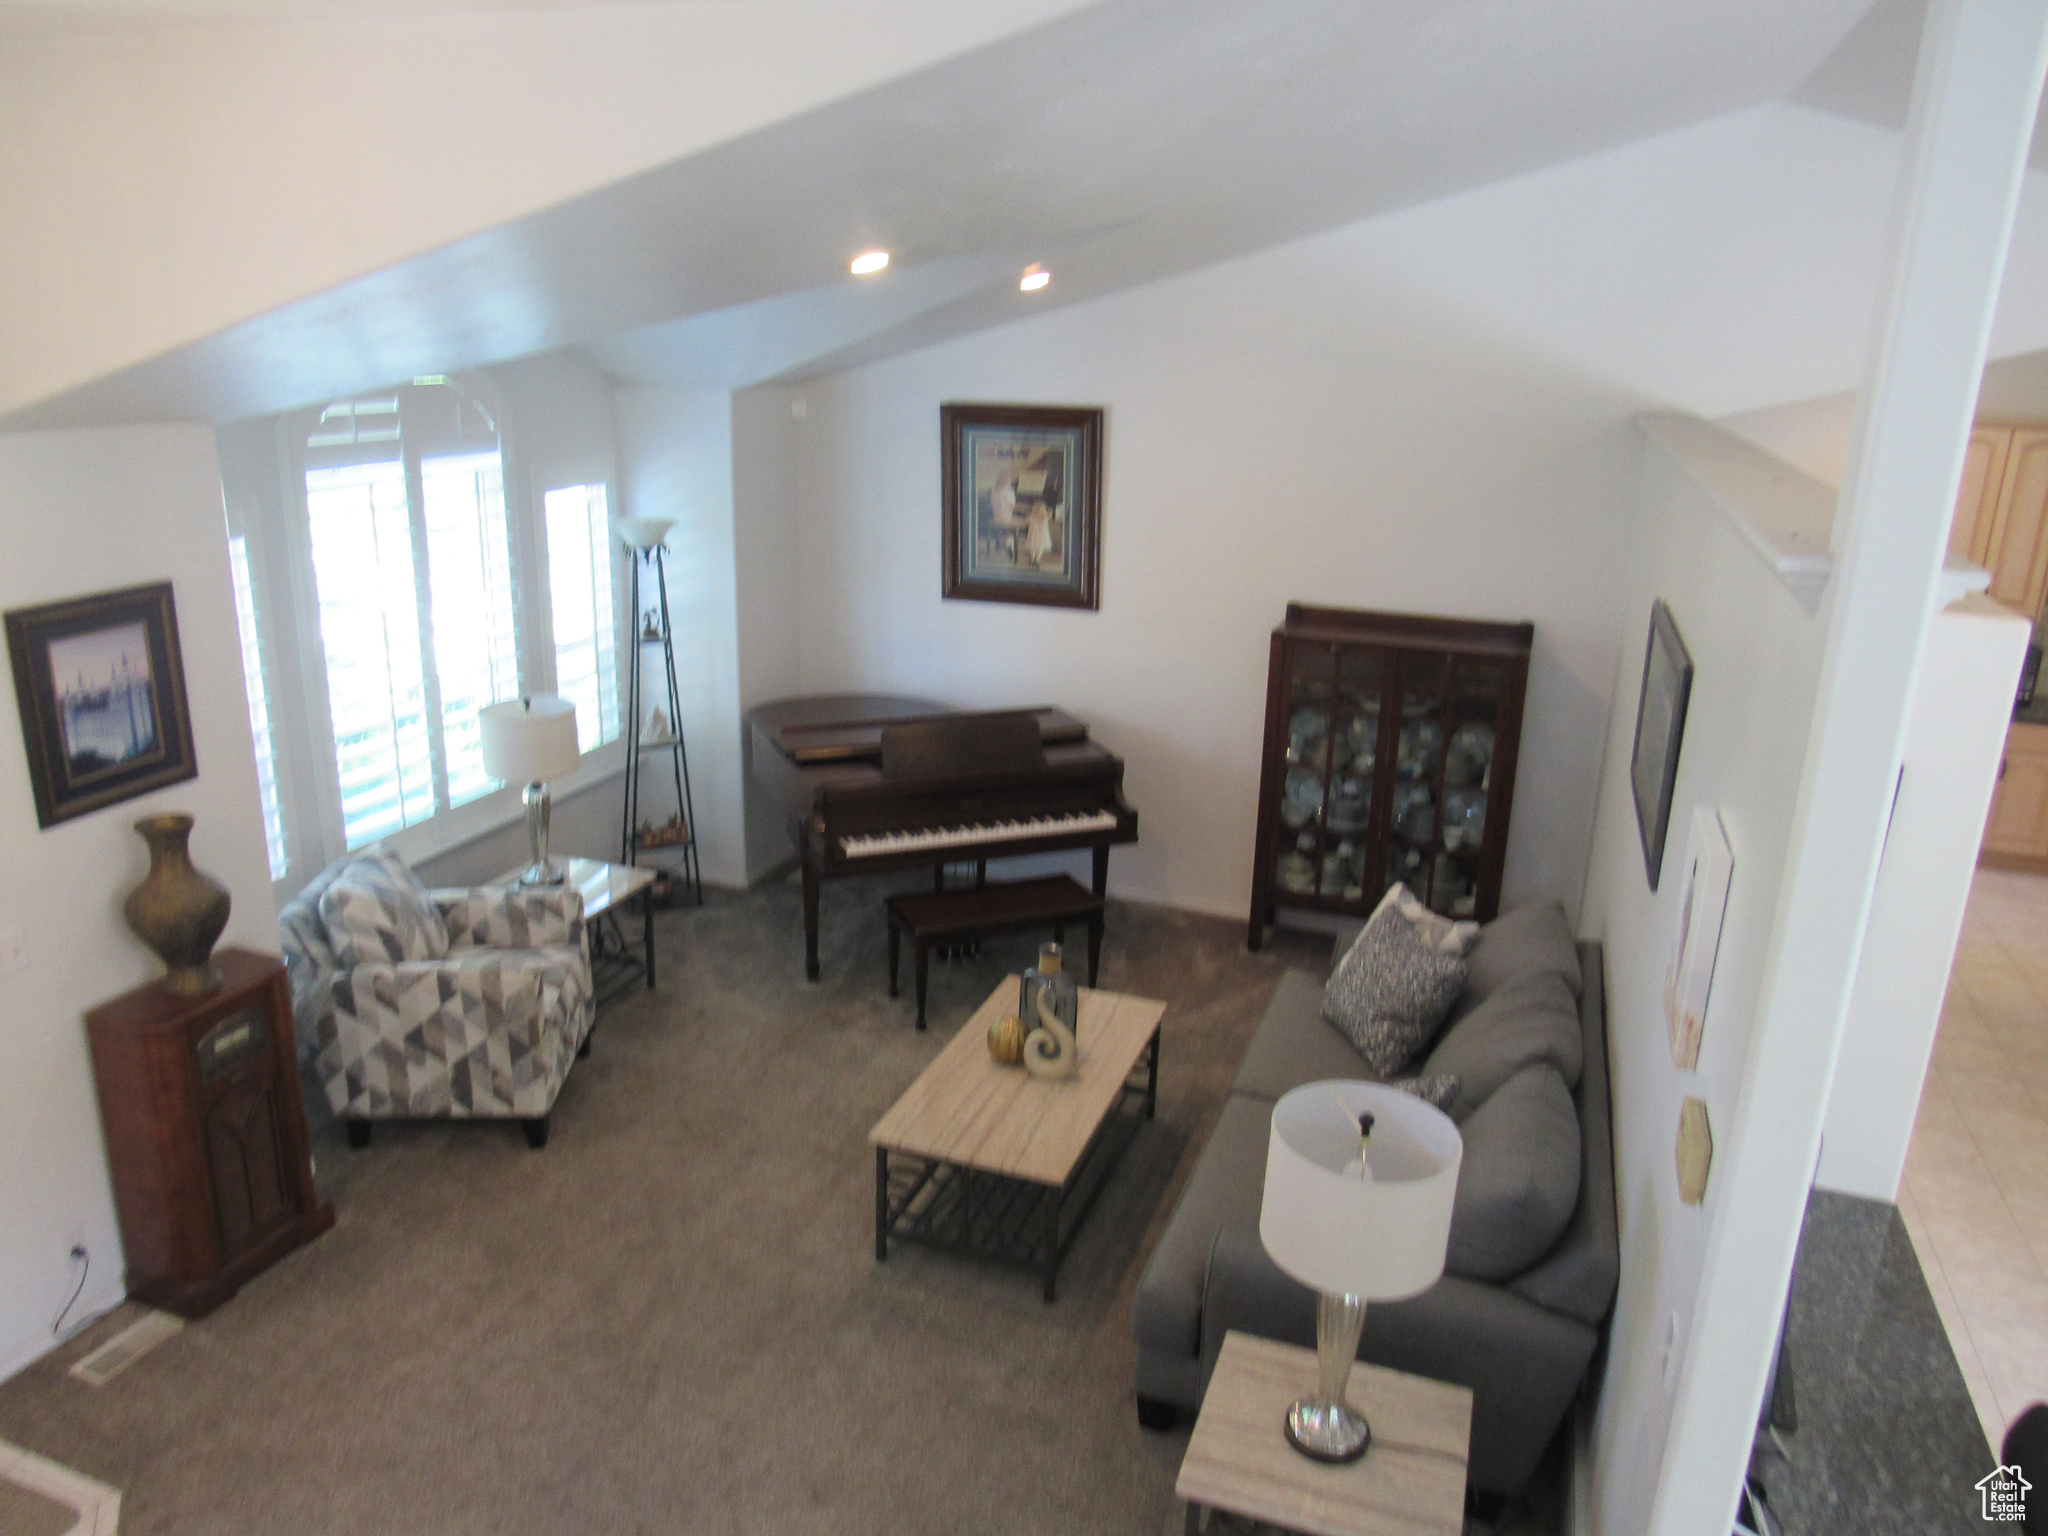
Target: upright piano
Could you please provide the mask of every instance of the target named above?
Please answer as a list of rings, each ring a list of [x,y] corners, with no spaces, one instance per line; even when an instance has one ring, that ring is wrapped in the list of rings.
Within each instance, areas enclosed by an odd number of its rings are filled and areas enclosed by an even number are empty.
[[[818,978],[819,887],[826,878],[1083,848],[1093,849],[1093,889],[1105,893],[1109,847],[1137,840],[1137,814],[1122,800],[1122,760],[1089,739],[1086,725],[1057,708],[969,712],[914,698],[864,694],[797,697],[759,706],[749,713],[753,774],[782,804],[801,858],[806,935],[806,976]]]

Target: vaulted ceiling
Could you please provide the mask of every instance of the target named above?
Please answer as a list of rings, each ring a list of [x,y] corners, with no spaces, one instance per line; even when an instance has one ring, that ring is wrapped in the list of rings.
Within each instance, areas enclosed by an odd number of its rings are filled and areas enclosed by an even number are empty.
[[[682,387],[734,387],[831,371],[1804,92],[1813,104],[1881,121],[1902,108],[1918,34],[1916,1],[1787,0],[1100,0],[1044,24],[354,280],[15,414],[13,426],[167,419],[232,419],[405,378],[580,344],[621,379]],[[113,0],[0,0],[0,27],[114,25],[128,12]],[[848,255],[873,244],[896,253],[888,273],[865,281],[845,274]],[[1031,261],[1054,270],[1050,288],[1020,294],[1016,276]],[[162,12],[201,12],[210,0],[131,0]],[[322,0],[330,8],[400,8],[394,0]],[[228,10],[281,9],[287,0],[222,0]]]

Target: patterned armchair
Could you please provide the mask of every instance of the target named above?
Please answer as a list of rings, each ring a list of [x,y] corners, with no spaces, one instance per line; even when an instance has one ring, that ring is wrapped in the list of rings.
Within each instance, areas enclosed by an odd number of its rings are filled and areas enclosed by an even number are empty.
[[[297,1037],[353,1147],[367,1145],[374,1119],[441,1116],[517,1118],[534,1148],[545,1146],[552,1106],[574,1059],[585,1049],[595,1010],[581,895],[572,888],[489,887],[428,891],[394,852],[375,848],[336,862],[279,914],[284,950],[291,977]]]

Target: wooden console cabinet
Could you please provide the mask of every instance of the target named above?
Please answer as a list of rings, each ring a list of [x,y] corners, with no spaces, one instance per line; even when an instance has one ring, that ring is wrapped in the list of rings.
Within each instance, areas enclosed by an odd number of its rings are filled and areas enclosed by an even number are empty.
[[[333,1224],[333,1212],[316,1195],[301,1097],[285,966],[274,958],[232,948],[215,955],[225,984],[204,999],[174,998],[158,981],[92,1009],[86,1019],[131,1297],[188,1318],[204,1315],[232,1296],[247,1280]]]
[[[1292,605],[1271,639],[1266,723],[1248,944],[1255,951],[1282,905],[1364,919],[1391,885],[1400,881],[1440,914],[1485,921],[1497,916],[1534,626]]]

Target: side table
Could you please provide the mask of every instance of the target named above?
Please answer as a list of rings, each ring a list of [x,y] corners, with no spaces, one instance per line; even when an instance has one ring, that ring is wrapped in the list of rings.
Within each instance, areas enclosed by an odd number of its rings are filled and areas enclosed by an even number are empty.
[[[1187,1536],[1205,1529],[1215,1511],[1314,1536],[1463,1536],[1471,1405],[1470,1389],[1361,1363],[1352,1370],[1347,1396],[1372,1422],[1373,1444],[1361,1461],[1341,1466],[1314,1462],[1293,1449],[1283,1435],[1287,1408],[1317,1386],[1316,1352],[1232,1331],[1226,1336],[1176,1483],[1176,1494],[1187,1502]]]

